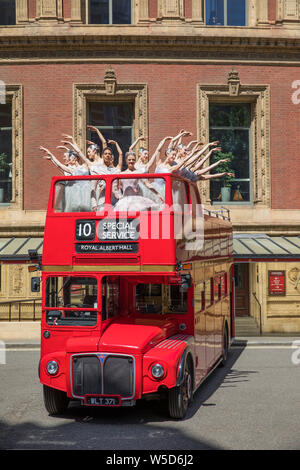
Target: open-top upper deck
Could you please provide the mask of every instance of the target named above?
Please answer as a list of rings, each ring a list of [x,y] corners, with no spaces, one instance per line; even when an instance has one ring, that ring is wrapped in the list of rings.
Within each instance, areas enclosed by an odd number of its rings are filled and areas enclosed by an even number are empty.
[[[55,177],[52,181],[45,230],[43,258],[42,264],[45,270],[73,271],[115,271],[128,269],[129,271],[174,272],[178,261],[185,262],[194,260],[227,257],[232,255],[232,228],[227,216],[215,213],[209,215],[202,207],[197,184],[179,176],[168,174],[122,174],[73,177]]]

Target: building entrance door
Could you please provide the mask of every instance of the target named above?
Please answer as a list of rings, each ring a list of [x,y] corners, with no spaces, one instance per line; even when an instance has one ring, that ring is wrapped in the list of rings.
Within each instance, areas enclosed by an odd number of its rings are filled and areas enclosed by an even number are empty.
[[[250,316],[249,307],[249,265],[246,263],[235,263],[234,267],[235,287],[235,304],[236,316]]]

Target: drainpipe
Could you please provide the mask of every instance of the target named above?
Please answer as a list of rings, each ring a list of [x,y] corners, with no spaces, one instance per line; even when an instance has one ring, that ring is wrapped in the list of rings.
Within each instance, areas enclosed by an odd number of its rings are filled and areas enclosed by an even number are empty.
[[[258,304],[259,308],[259,327],[260,335],[262,335],[262,310],[261,305],[259,301],[256,296],[256,292],[254,292],[252,293],[255,299]]]

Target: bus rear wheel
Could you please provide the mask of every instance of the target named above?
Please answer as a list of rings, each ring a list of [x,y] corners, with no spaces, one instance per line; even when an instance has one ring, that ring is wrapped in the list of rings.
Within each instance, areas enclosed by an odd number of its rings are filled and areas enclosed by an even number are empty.
[[[180,419],[184,418],[186,414],[189,405],[192,400],[193,391],[191,367],[188,361],[185,366],[184,375],[183,381],[181,385],[175,387],[169,390],[168,400],[168,404],[169,414],[171,418]]]
[[[56,415],[64,413],[67,409],[69,401],[68,397],[67,397],[66,393],[56,389],[43,385],[43,394],[45,407],[50,415]]]

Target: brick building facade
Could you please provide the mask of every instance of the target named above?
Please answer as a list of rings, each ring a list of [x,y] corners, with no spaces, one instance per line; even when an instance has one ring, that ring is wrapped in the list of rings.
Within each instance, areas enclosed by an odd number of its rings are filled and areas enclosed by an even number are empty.
[[[300,270],[300,179],[298,153],[300,129],[300,68],[300,9],[298,0],[218,0],[125,0],[119,10],[116,0],[107,0],[104,13],[96,0],[3,0],[4,5],[15,4],[15,10],[7,6],[6,24],[0,25],[0,80],[5,86],[6,104],[0,104],[0,152],[9,153],[7,137],[11,138],[11,155],[7,156],[7,165],[0,175],[0,185],[3,189],[0,204],[0,259],[1,275],[0,300],[30,298],[29,279],[15,287],[10,280],[27,276],[24,256],[18,258],[18,250],[9,250],[9,243],[40,241],[43,236],[45,213],[51,176],[57,174],[56,168],[41,158],[39,146],[44,145],[55,153],[63,132],[73,134],[83,148],[88,136],[86,124],[107,125],[108,131],[110,123],[90,122],[93,116],[102,116],[105,106],[131,103],[130,120],[124,128],[132,140],[140,135],[148,136],[150,153],[165,135],[174,135],[183,127],[205,143],[213,135],[238,135],[244,150],[240,178],[233,182],[229,201],[224,203],[218,199],[220,188],[208,182],[202,182],[200,188],[203,202],[208,209],[223,206],[230,208],[236,240],[235,244],[237,271],[237,313],[254,317],[263,332],[300,332],[300,286],[297,281]],[[285,295],[272,297],[268,283],[269,271],[285,272],[286,285]],[[257,235],[264,236],[271,245],[262,244],[258,250],[243,238],[258,240]],[[222,122],[214,121],[212,112],[225,117]],[[234,116],[243,112],[244,122],[234,121]],[[272,249],[275,245],[282,247],[276,251]]]

